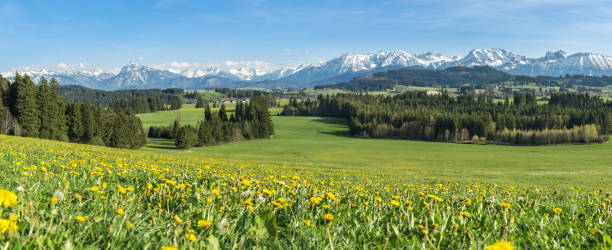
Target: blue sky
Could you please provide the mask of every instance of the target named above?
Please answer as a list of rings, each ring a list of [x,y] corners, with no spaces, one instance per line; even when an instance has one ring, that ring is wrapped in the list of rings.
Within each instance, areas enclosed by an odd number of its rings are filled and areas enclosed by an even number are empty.
[[[528,56],[540,57],[548,50],[562,49],[569,53],[580,52],[594,52],[612,55],[612,5],[610,1],[552,0],[530,1],[443,0],[391,1],[318,1],[273,1],[261,0],[239,1],[223,0],[217,1],[173,0],[147,1],[60,1],[0,0],[0,72],[33,65],[56,67],[61,64],[88,67],[117,68],[131,61],[149,65],[172,62],[217,63],[227,61],[263,61],[278,65],[288,65],[325,60],[347,53],[365,53],[386,50],[402,49],[412,53],[437,52],[447,55],[464,56],[471,48],[502,48]]]

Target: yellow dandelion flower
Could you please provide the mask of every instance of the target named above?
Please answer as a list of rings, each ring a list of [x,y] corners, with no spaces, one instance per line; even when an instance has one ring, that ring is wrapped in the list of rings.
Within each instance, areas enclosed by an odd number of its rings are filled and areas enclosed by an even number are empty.
[[[0,233],[11,232],[16,232],[18,229],[18,227],[15,221],[8,220],[4,219],[0,219]]]
[[[514,250],[515,248],[515,246],[510,242],[503,241],[499,241],[494,244],[489,246],[486,246],[485,250]]]
[[[199,220],[197,223],[198,227],[201,228],[206,228],[211,226],[212,224],[212,222],[207,220]]]
[[[197,236],[195,234],[191,233],[187,233],[186,235],[185,233],[185,237],[189,240],[193,242],[196,242],[197,240]]]
[[[124,213],[124,209],[120,208],[119,207],[116,211],[117,214],[119,215],[123,215]]]
[[[396,207],[399,207],[400,205],[399,201],[395,200],[392,200],[391,202],[391,206],[392,205]]]
[[[182,219],[181,219],[177,216],[175,215],[173,218],[173,219],[176,224],[181,224],[182,223]]]
[[[561,208],[554,208],[553,210],[553,214],[557,214],[563,211],[562,210]]]
[[[311,224],[310,220],[303,220],[304,224],[309,227]]]
[[[0,206],[7,207],[13,207],[17,204],[18,196],[10,191],[2,189],[0,189]]]
[[[161,250],[180,250],[176,247],[172,246],[164,246],[159,249]]]
[[[443,199],[435,195],[429,194],[426,196],[428,197],[435,200],[439,202],[443,202]]]
[[[323,216],[323,217],[326,221],[330,222],[333,221],[334,217],[331,213],[328,213]]]
[[[81,216],[76,216],[75,219],[79,222],[83,222],[87,221],[87,217]]]
[[[461,211],[461,216],[464,217],[469,217],[472,215],[468,212],[463,211],[462,213]]]

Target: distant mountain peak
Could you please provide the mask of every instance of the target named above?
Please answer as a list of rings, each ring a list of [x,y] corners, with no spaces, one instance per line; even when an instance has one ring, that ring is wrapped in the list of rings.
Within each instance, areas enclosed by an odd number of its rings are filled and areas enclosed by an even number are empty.
[[[569,56],[562,50],[559,50],[555,51],[550,51],[546,52],[544,59],[548,60],[552,60],[563,59],[567,58]]]
[[[512,74],[537,76],[542,75],[555,76],[569,74],[604,75],[612,75],[612,57],[594,53],[577,53],[569,55],[562,50],[546,52],[544,56],[539,58],[530,58],[500,48],[472,49],[463,57],[454,56],[450,57],[429,51],[421,54],[412,54],[403,50],[385,50],[364,54],[346,53],[326,61],[302,64],[296,67],[274,67],[264,62],[247,63],[239,62],[229,62],[218,67],[178,62],[149,66],[141,65],[133,61],[119,69],[111,71],[101,70],[76,70],[69,68],[58,72],[39,67],[26,68],[2,73],[3,77],[14,77],[15,72],[29,75],[37,83],[42,77],[58,79],[62,85],[74,84],[101,89],[152,88],[163,88],[174,87],[190,89],[197,89],[219,87],[287,87],[294,88],[311,87],[315,85],[348,81],[355,77],[364,76],[383,71],[403,68],[426,69],[444,69],[457,66],[488,66]]]

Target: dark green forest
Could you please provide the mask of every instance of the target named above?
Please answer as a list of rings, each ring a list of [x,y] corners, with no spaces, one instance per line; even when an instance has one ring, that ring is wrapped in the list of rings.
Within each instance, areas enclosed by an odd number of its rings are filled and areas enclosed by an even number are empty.
[[[280,115],[291,116],[322,116],[347,118],[351,135],[375,138],[394,138],[428,140],[454,142],[469,142],[523,145],[533,145],[601,142],[608,139],[603,134],[612,133],[612,101],[604,102],[600,97],[583,94],[574,94],[564,93],[552,95],[548,104],[538,105],[534,94],[520,94],[501,102],[495,102],[492,96],[480,95],[475,98],[471,95],[463,95],[455,97],[446,94],[436,95],[428,95],[423,92],[407,92],[399,95],[387,96],[360,94],[340,94],[332,96],[320,96],[313,100],[298,101],[292,98]]]
[[[0,109],[2,115],[0,132],[4,134],[81,143],[123,148],[137,148],[146,144],[146,136],[142,128],[141,121],[130,108],[110,108],[83,102],[66,102],[64,97],[60,92],[60,85],[54,78],[49,81],[43,78],[37,86],[28,75],[22,75],[16,74],[13,83],[0,76],[1,97],[2,97]]]
[[[370,76],[358,77],[353,79],[348,82],[317,86],[314,89],[341,89],[359,92],[360,91],[375,91],[392,89],[397,85],[429,87],[438,87],[459,88],[466,85],[484,88],[494,85],[502,85],[506,82],[510,82],[517,85],[525,85],[530,83],[534,83],[539,86],[547,86],[570,87],[576,85],[592,87],[604,87],[612,84],[612,76],[604,76],[568,75],[557,77],[540,76],[535,77],[515,75],[511,75],[488,66],[480,66],[468,67],[458,66],[440,70],[409,69],[408,68],[376,73]]]
[[[141,90],[137,89],[131,90],[104,91],[75,85],[68,85],[59,87],[59,92],[63,95],[68,102],[73,102],[88,103],[116,109],[130,109],[137,114],[168,110],[178,110],[184,105],[180,95],[184,93],[184,89],[178,89],[174,88],[162,90],[163,89],[147,89]]]
[[[207,102],[202,119],[195,127],[188,125],[182,125],[179,117],[172,125],[160,127],[149,127],[148,136],[152,138],[166,138],[175,140],[175,145],[179,148],[189,148],[195,146],[207,146],[228,143],[245,140],[268,138],[274,133],[272,121],[268,110],[269,104],[269,99],[275,99],[265,96],[256,96],[251,98],[249,103],[237,103],[235,113],[228,116],[225,106],[222,104],[219,111],[212,111],[210,106]]]

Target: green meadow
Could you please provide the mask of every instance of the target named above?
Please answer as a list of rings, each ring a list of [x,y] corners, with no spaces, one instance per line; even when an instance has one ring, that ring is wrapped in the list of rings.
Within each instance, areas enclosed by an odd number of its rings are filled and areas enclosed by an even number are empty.
[[[274,116],[275,134],[272,139],[241,142],[225,145],[179,150],[174,147],[173,141],[161,139],[150,139],[150,143],[140,150],[207,158],[284,165],[297,168],[312,167],[330,169],[357,170],[367,170],[381,175],[398,176],[431,181],[474,182],[551,187],[580,186],[590,187],[597,186],[609,186],[612,181],[612,143],[585,145],[539,146],[517,146],[481,145],[383,139],[363,139],[350,136],[344,119],[311,117],[284,117]],[[145,126],[171,124],[177,114],[181,113],[183,124],[195,124],[203,115],[203,110],[188,107],[178,111],[168,111],[139,115]]]

